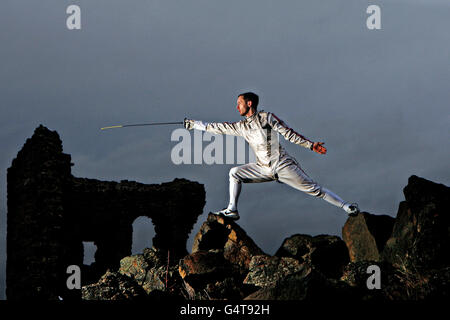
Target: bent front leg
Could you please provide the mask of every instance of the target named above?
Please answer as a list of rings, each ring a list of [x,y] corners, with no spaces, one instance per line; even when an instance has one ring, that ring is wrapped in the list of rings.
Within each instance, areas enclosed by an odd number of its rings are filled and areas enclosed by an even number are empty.
[[[240,166],[231,168],[229,172],[229,202],[228,209],[233,210],[237,210],[237,204],[240,193],[242,187],[242,183],[256,183],[272,181],[274,180],[273,176],[271,173],[255,163],[252,163]]]

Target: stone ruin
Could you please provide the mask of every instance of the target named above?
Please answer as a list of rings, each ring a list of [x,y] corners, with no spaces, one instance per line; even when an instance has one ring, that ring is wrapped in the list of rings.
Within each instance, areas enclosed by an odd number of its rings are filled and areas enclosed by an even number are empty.
[[[7,249],[6,292],[8,300],[31,299],[35,300],[80,299],[80,290],[67,290],[67,266],[76,265],[81,268],[81,281],[83,286],[97,281],[108,269],[116,270],[122,258],[130,255],[132,247],[132,224],[138,217],[145,216],[151,218],[155,231],[153,246],[159,250],[168,253],[171,261],[176,262],[187,254],[186,243],[194,224],[202,213],[205,202],[205,190],[202,184],[184,179],[175,179],[171,182],[159,184],[145,184],[129,181],[113,182],[74,177],[71,173],[71,155],[63,153],[62,143],[57,132],[52,131],[41,125],[35,131],[32,138],[28,139],[7,171]],[[83,241],[92,241],[96,245],[95,262],[88,266],[83,264],[84,252]]]

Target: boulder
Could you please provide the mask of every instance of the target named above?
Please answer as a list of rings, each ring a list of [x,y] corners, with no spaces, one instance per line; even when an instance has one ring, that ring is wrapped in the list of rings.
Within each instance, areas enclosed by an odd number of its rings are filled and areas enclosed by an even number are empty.
[[[403,268],[395,268],[390,272],[388,272],[388,279],[385,285],[382,289],[383,295],[387,297],[388,300],[403,301],[432,301],[434,302],[439,300],[443,301],[447,301],[450,296],[450,267],[435,269],[417,271],[413,271],[402,267]]]
[[[161,257],[161,251],[155,248],[145,248],[143,254],[139,254],[123,258],[120,263],[119,273],[133,278],[148,294],[155,290],[165,291],[167,290],[172,291],[178,284],[178,288],[181,284],[181,279],[178,272],[178,265],[169,265]]]
[[[412,271],[405,268],[397,268],[384,261],[359,261],[350,263],[344,268],[344,273],[340,280],[344,281],[359,292],[359,300],[405,301],[430,300],[428,301],[445,300],[450,296],[450,267],[440,269],[426,270],[422,272]],[[381,290],[373,289],[371,290],[367,288],[367,281],[370,276],[367,272],[367,268],[371,265],[375,265],[379,266],[381,274]]]
[[[243,274],[247,272],[252,257],[256,255],[263,255],[264,253],[246,233],[239,225],[232,221],[213,214],[209,214],[206,221],[202,225],[195,237],[193,242],[192,253],[202,250],[218,249],[222,251],[225,259],[232,264],[238,266]]]
[[[120,266],[119,273],[130,277],[135,279],[139,283],[143,283],[146,279],[147,271],[149,268],[149,266],[142,254],[130,256],[123,258],[120,262]]]
[[[179,273],[184,282],[185,297],[188,299],[202,300],[219,299],[241,299],[249,293],[254,291],[253,286],[246,286],[242,284],[242,276],[239,267],[231,264],[224,257],[223,250],[212,249],[207,251],[200,250],[184,257],[179,264]]]
[[[275,285],[277,281],[290,274],[298,272],[306,267],[295,259],[287,257],[278,257],[274,256],[272,257],[264,255],[259,256],[253,256],[249,266],[249,272],[244,280],[244,284],[252,284],[259,287],[269,287]]]
[[[231,274],[231,267],[223,257],[223,253],[219,250],[208,250],[210,251],[201,250],[186,256],[180,260],[179,267],[179,273],[183,280],[187,281],[192,285],[197,287],[204,285],[210,281],[217,279],[222,279]]]
[[[323,235],[313,236],[308,235],[297,234],[285,239],[275,255],[279,257],[290,257],[296,259],[301,263],[305,263],[318,270],[328,277],[337,278],[341,276],[343,267],[349,262],[349,257],[347,248],[344,242],[338,236]]]
[[[183,283],[178,271],[178,266],[167,264],[167,256],[164,260],[161,250],[154,248],[144,248],[143,254],[139,254],[125,257],[120,261],[120,267],[117,272],[109,272],[103,275],[101,279],[92,285],[82,287],[84,294],[83,299],[99,299],[107,296],[116,297],[118,299],[138,299],[132,294],[141,295],[146,299],[161,299],[168,296],[172,299],[178,299],[183,294]],[[126,289],[130,286],[131,293],[125,291],[122,295],[121,291],[114,292],[111,286],[121,286]]]
[[[352,287],[358,289],[360,300],[393,300],[393,295],[405,295],[404,286],[400,284],[399,275],[393,267],[387,263],[380,261],[373,261],[365,260],[363,261],[350,262],[345,268],[342,276],[340,280],[345,282]],[[374,265],[380,267],[380,289],[369,289],[367,283],[368,279],[374,274],[372,272],[368,272],[368,268]]]
[[[386,215],[376,215],[365,212],[363,212],[354,217],[349,217],[342,229],[342,235],[349,252],[350,260],[352,262],[369,260],[376,261],[380,261],[380,255],[387,241],[391,235],[395,219]]]
[[[367,272],[369,266],[374,265],[379,266],[379,262],[374,260],[370,261],[364,261],[350,262],[344,269],[343,275],[341,276],[340,280],[344,281],[351,286],[356,287],[366,287],[367,280],[370,275]],[[386,283],[384,277],[385,275],[384,268],[380,267],[381,271],[382,280],[381,282],[382,284]]]
[[[112,272],[108,270],[100,279],[97,283],[83,286],[81,290],[82,299],[87,300],[124,300],[139,301],[146,300],[148,297],[144,289],[132,279],[117,272]]]
[[[388,240],[382,253],[382,257],[387,261],[401,268],[404,267],[410,270],[425,270],[442,268],[450,265],[450,200],[450,188],[442,184],[438,184],[416,176],[411,176],[408,181],[408,185],[403,190],[406,200],[400,203],[391,238]]]
[[[237,280],[237,278],[233,277],[227,277],[221,281],[217,281],[213,283],[209,283],[206,287],[204,291],[206,298],[212,300],[212,299],[217,300],[242,300],[243,298],[257,290],[257,287],[250,285],[242,284],[242,281]]]
[[[308,268],[304,268],[298,272],[294,273],[282,278],[274,285],[270,287],[264,287],[246,297],[245,300],[294,300],[317,301],[354,301],[358,299],[358,290],[349,286],[345,282],[333,279],[328,279],[320,272],[316,270]]]

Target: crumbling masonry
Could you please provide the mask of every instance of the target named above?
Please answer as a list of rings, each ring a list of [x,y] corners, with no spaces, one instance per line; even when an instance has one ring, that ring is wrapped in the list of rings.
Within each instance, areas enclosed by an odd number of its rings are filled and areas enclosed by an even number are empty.
[[[62,152],[62,143],[57,132],[49,130],[41,125],[36,129],[32,138],[28,139],[8,170],[7,177],[8,206],[7,223],[7,298],[12,300],[27,299],[58,299],[58,295],[64,299],[77,299],[81,296],[79,290],[68,290],[66,284],[68,265],[80,265],[82,285],[94,282],[109,268],[113,270],[117,269],[121,258],[131,255],[132,241],[132,224],[137,217],[144,216],[149,217],[154,225],[155,231],[153,246],[170,253],[170,260],[177,264],[179,258],[187,254],[186,245],[189,234],[202,211],[205,203],[205,191],[203,185],[183,179],[176,179],[171,182],[151,185],[128,181],[110,182],[74,177],[71,173],[71,156]],[[94,263],[89,266],[83,265],[83,241],[93,241],[97,248]]]

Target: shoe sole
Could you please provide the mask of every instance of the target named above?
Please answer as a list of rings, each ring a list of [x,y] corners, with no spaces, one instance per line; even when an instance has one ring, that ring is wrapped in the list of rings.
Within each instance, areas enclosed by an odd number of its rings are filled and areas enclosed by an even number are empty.
[[[223,217],[229,219],[234,220],[238,220],[241,218],[238,216],[228,216],[220,212],[211,212],[212,214]]]
[[[350,217],[354,217],[357,216],[360,212],[360,210],[358,210],[352,213],[348,213],[349,218]]]

